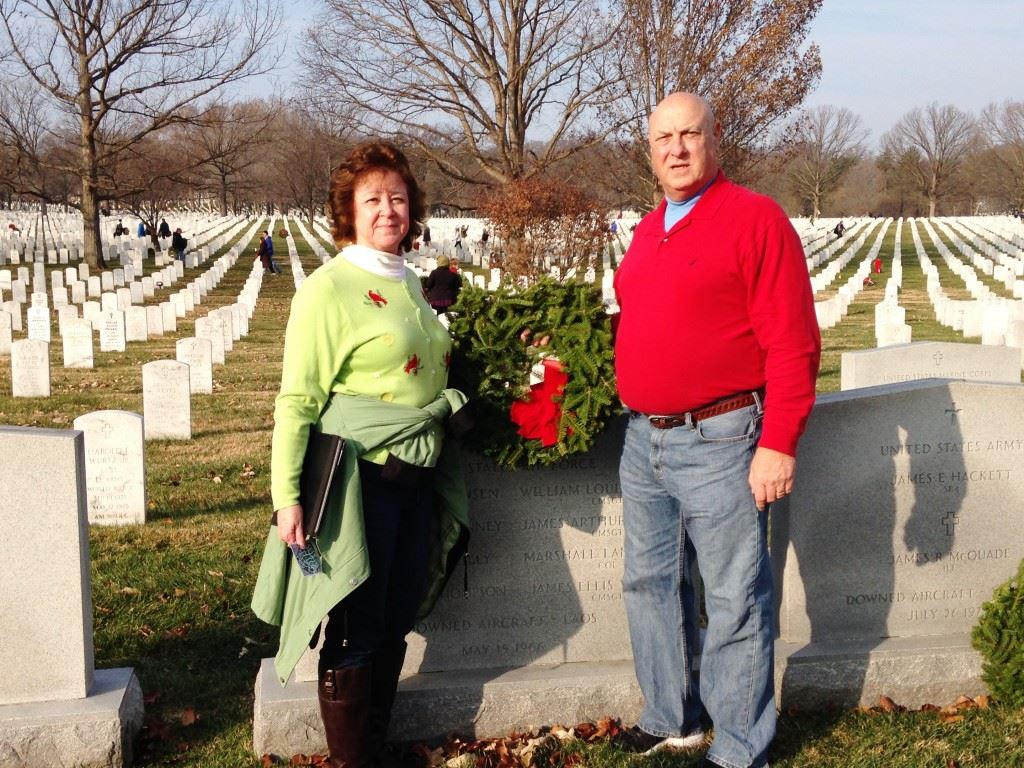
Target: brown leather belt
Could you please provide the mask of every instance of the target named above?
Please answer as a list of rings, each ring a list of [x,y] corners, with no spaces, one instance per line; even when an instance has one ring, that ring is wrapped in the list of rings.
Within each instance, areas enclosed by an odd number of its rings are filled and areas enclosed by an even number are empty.
[[[709,405],[683,414],[659,415],[637,414],[646,418],[655,429],[669,429],[689,424],[694,427],[701,421],[755,404],[758,398],[764,398],[762,393],[748,392],[718,401]]]

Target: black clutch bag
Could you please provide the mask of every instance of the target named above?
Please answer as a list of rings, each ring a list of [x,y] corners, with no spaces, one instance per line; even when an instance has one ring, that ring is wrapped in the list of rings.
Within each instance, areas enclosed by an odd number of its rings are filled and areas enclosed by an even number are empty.
[[[300,495],[299,502],[303,511],[303,529],[306,536],[313,537],[317,536],[322,524],[330,495],[336,481],[342,474],[340,470],[345,443],[343,437],[310,429],[300,480]]]

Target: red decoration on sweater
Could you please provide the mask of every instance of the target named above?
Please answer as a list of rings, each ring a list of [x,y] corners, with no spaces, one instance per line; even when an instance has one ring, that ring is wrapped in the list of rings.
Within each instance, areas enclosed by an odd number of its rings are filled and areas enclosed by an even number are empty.
[[[410,355],[410,357],[404,367],[405,374],[418,375],[418,371],[422,367],[417,354]]]
[[[379,293],[371,289],[367,293],[368,297],[373,304],[378,307],[383,307],[388,304],[387,300]]]
[[[561,405],[554,399],[561,396],[569,379],[559,361],[548,357],[542,361],[544,368],[544,378],[541,383],[531,386],[530,391],[525,399],[514,402],[510,409],[510,418],[518,427],[517,434],[527,439],[539,439],[544,447],[551,447],[558,442],[558,428],[562,413]]]

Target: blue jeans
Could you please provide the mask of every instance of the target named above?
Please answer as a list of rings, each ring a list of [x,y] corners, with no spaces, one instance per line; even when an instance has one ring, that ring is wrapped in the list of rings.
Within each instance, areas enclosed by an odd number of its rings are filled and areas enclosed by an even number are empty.
[[[639,725],[649,733],[665,737],[685,735],[699,728],[702,705],[714,723],[714,740],[707,756],[725,768],[763,767],[776,724],[773,683],[774,606],[772,577],[767,547],[767,513],[758,513],[748,482],[749,466],[760,435],[762,411],[757,404],[699,422],[664,430],[654,429],[644,416],[633,414],[629,420],[620,467],[624,509],[625,547],[623,589],[637,678],[646,701]],[[695,557],[703,583],[708,621],[701,653],[697,594],[690,574]]]

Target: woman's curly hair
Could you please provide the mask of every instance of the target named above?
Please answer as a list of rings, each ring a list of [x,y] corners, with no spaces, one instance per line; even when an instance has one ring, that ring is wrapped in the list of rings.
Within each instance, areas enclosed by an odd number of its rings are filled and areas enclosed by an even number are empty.
[[[409,204],[409,229],[400,245],[405,252],[411,250],[413,241],[421,234],[421,225],[426,213],[425,197],[412,173],[407,159],[403,152],[390,142],[379,140],[373,140],[356,146],[342,162],[332,171],[327,204],[332,224],[332,235],[337,247],[354,242],[354,190],[358,182],[369,173],[390,170],[398,173],[406,184]]]

